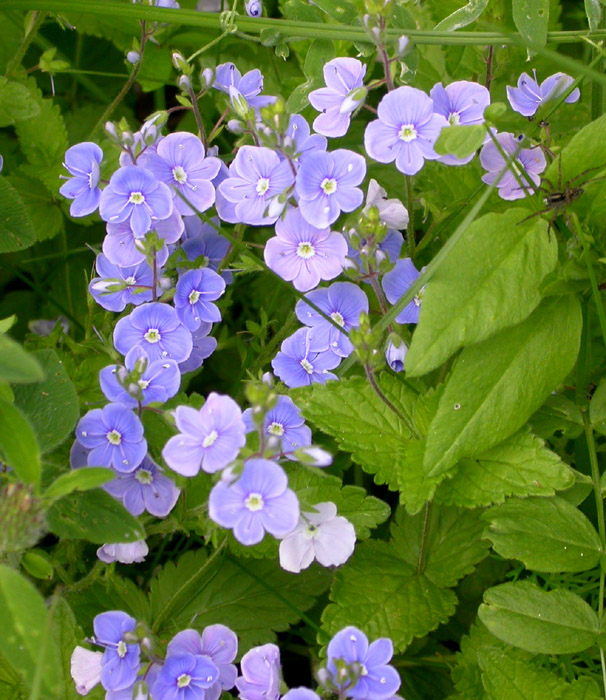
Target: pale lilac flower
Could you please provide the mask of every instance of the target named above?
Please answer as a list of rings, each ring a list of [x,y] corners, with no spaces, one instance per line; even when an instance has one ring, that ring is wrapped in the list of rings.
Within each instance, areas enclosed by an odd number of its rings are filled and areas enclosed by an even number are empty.
[[[274,216],[266,215],[266,211],[272,199],[286,190],[294,183],[294,177],[287,160],[281,161],[275,152],[265,147],[242,146],[239,150],[229,169],[229,177],[220,183],[218,190],[227,201],[235,205],[233,213],[224,207],[221,199],[217,199],[217,210],[220,217],[231,223],[246,223],[252,225],[265,225],[274,223],[278,217],[278,213]]]
[[[76,687],[76,691],[81,695],[87,695],[94,687],[100,683],[101,679],[102,661],[103,653],[98,651],[91,651],[77,645],[71,655],[70,664],[70,674]]]
[[[127,688],[133,684],[137,677],[140,664],[140,649],[138,644],[127,643],[124,639],[126,634],[134,632],[136,625],[136,620],[122,611],[109,611],[97,615],[93,622],[94,635],[93,642],[97,645],[105,648],[102,659],[101,682],[104,689],[110,691],[118,691]]]
[[[163,665],[160,669],[151,688],[153,696],[159,700],[204,700],[206,691],[217,682],[219,671],[213,662],[205,656],[193,654],[173,654],[167,656]]]
[[[367,296],[358,286],[349,282],[337,282],[326,288],[317,289],[306,294],[304,299],[308,299],[343,329],[342,332],[302,299],[297,302],[295,312],[300,322],[314,329],[314,342],[319,348],[330,351],[341,357],[347,357],[353,350],[353,346],[349,340],[348,335],[350,329],[359,327],[360,313],[368,313],[369,305]]]
[[[132,411],[119,404],[111,403],[100,409],[93,409],[80,419],[76,429],[76,436],[81,445],[90,451],[87,458],[87,465],[92,466],[111,467],[120,472],[132,472],[142,461],[147,451],[147,443],[143,434],[143,426],[139,418]]]
[[[179,363],[187,359],[192,351],[192,335],[181,323],[174,308],[166,304],[158,302],[151,302],[138,307],[129,315],[119,320],[114,330],[113,338],[115,347],[121,354],[126,355],[131,348],[137,345],[141,345],[149,357],[150,361],[172,359]]]
[[[337,515],[337,509],[334,503],[324,502],[313,506],[315,512],[302,512],[297,527],[281,541],[279,549],[280,566],[287,571],[298,573],[302,570],[308,568],[315,558],[322,566],[339,566],[347,561],[354,551],[356,538],[354,527],[346,518]]]
[[[277,221],[275,228],[276,236],[268,240],[264,252],[264,259],[269,268],[286,281],[292,281],[295,288],[300,291],[307,291],[317,286],[321,280],[332,280],[341,273],[347,252],[347,244],[342,234],[332,231],[327,227],[321,229],[314,226],[305,220],[298,209],[290,208],[284,218]]]
[[[211,356],[217,347],[217,340],[209,335],[212,329],[212,324],[208,323],[202,323],[198,329],[192,333],[192,338],[193,346],[190,356],[184,361],[179,364],[179,369],[182,374],[195,371],[202,366],[204,360]]]
[[[397,303],[419,276],[419,272],[414,265],[410,258],[405,258],[397,261],[395,267],[383,276],[382,285],[388,300],[391,304]],[[396,322],[401,324],[418,323],[420,313],[422,292],[419,292],[407,306],[400,312],[396,318]]]
[[[351,212],[363,203],[363,194],[359,186],[366,174],[366,161],[361,155],[345,149],[339,149],[330,153],[319,151],[309,154],[301,164],[298,171],[296,181],[296,191],[299,197],[299,207],[305,220],[319,227],[327,227],[337,219],[342,211]]]
[[[379,638],[369,645],[366,635],[354,627],[346,627],[335,635],[328,645],[327,652],[328,661],[325,674],[340,694],[355,700],[387,700],[392,697],[400,687],[401,681],[396,669],[388,664],[393,655],[393,644],[389,638]],[[343,663],[348,667],[349,673],[344,681],[339,669]]]
[[[390,338],[385,353],[385,359],[390,368],[395,372],[400,372],[404,370],[404,365],[405,359],[408,349],[407,345],[402,340],[398,346]]]
[[[487,88],[477,83],[468,81],[456,81],[445,87],[441,83],[437,83],[430,91],[430,95],[433,101],[434,112],[445,117],[449,125],[475,125],[484,123],[484,110],[490,105],[490,94]],[[439,161],[449,165],[462,165],[471,161],[476,153],[472,153],[465,158],[461,159],[451,155],[440,156]]]
[[[497,186],[500,197],[506,200],[514,200],[524,198],[527,192],[532,195],[535,191],[534,186],[540,185],[540,175],[545,169],[547,164],[543,152],[540,148],[522,149],[518,151],[519,141],[512,133],[502,132],[495,136],[502,150],[509,158],[517,151],[517,156],[498,183]],[[480,162],[484,169],[489,171],[482,176],[482,181],[491,185],[507,164],[493,140],[484,145],[480,153]],[[525,187],[526,191],[520,186],[516,174]]]
[[[394,263],[398,260],[404,240],[403,236],[398,230],[390,229],[378,245],[375,254],[375,261],[378,265],[386,258]],[[368,256],[370,251],[368,239],[361,239],[358,249],[354,248],[349,240],[347,257],[354,261],[357,266],[365,272],[368,272],[367,266],[363,262],[361,256],[362,252]],[[366,283],[371,283],[366,279],[362,279]]]
[[[407,175],[414,175],[422,168],[425,159],[436,159],[440,157],[435,152],[433,147],[442,128],[448,124],[443,115],[433,113],[433,102],[423,91],[407,86],[402,86],[386,94],[378,105],[378,119],[371,122],[367,126],[364,139],[365,149],[370,157],[382,163],[389,163],[394,161],[398,170]]]
[[[283,696],[282,695],[282,700],[321,700],[317,693],[307,688],[303,687],[291,689]]]
[[[298,114],[293,114],[290,118],[288,127],[285,134],[287,143],[293,144],[296,151],[295,160],[300,163],[311,153],[317,151],[326,151],[327,145],[327,138],[318,134],[311,134],[309,126],[305,118]]]
[[[275,644],[266,644],[251,649],[242,657],[241,664],[242,675],[235,681],[241,700],[278,700],[280,696],[280,650]]]
[[[277,463],[264,459],[249,459],[245,464],[241,476],[233,483],[229,484],[225,481],[221,481],[214,486],[209,497],[208,507],[209,517],[220,526],[233,530],[234,537],[244,545],[254,545],[262,540],[266,531],[278,538],[284,537],[296,526],[299,516],[299,505],[295,493],[288,488],[288,481],[285,472]]]
[[[269,438],[279,439],[282,453],[288,455],[298,448],[311,445],[312,434],[310,428],[306,426],[299,409],[288,396],[279,395],[275,406],[266,413],[263,423],[262,430]],[[257,429],[253,419],[253,408],[244,410],[243,419],[248,433]]]
[[[159,181],[163,182],[173,190],[173,207],[183,215],[192,215],[206,210],[215,202],[215,190],[211,182],[220,170],[221,162],[218,158],[206,157],[204,146],[198,137],[188,132],[177,132],[168,135],[158,143],[156,153],[149,156],[145,165],[156,177]]]
[[[322,343],[317,344],[314,339],[314,329],[301,328],[282,342],[280,350],[272,361],[272,367],[275,373],[288,387],[292,388],[309,385],[315,382],[324,384],[329,379],[338,379],[330,370],[336,368],[340,363],[341,357],[330,351],[322,348]]]
[[[100,165],[103,159],[103,152],[97,144],[90,142],[83,142],[68,149],[65,154],[65,160],[63,164],[72,177],[68,179],[61,187],[59,191],[65,198],[73,200],[70,206],[70,215],[74,217],[83,217],[92,213],[97,209],[102,192],[98,186],[100,178]]]
[[[147,455],[139,466],[130,474],[117,474],[115,479],[104,485],[104,489],[117,499],[121,501],[126,509],[134,516],[139,516],[145,511],[156,517],[164,518],[172,511],[180,495],[180,491],[171,479],[165,476],[161,468]]]
[[[208,268],[193,270],[188,270],[180,276],[176,286],[174,302],[178,318],[188,330],[194,332],[204,323],[213,323],[221,320],[221,314],[217,306],[212,302],[220,297],[224,292],[226,285],[224,279],[214,271]]]
[[[124,222],[115,224],[107,223],[107,234],[103,241],[103,252],[111,263],[123,267],[139,264],[145,260],[145,254],[143,248],[146,235],[136,237],[132,231],[128,222]],[[162,250],[156,253],[156,262],[158,266],[164,265],[168,257],[168,248],[166,244],[171,244],[178,241],[184,230],[183,220],[178,211],[174,210],[172,214],[166,219],[152,222],[152,229],[165,244]]]
[[[119,169],[113,174],[108,185],[103,191],[100,198],[99,211],[101,217],[105,222],[116,223],[127,221],[136,237],[144,236],[152,227],[152,221],[165,219],[169,217],[173,210],[173,202],[172,195],[168,187],[162,182],[158,182],[152,173],[144,168],[133,166],[126,166]]]
[[[363,212],[367,214],[370,207],[375,206],[379,213],[380,220],[390,229],[401,230],[406,229],[409,221],[409,213],[400,200],[393,198],[387,200],[387,192],[378,184],[376,180],[371,179],[368,188],[366,202]]]
[[[572,77],[560,72],[548,77],[539,85],[536,75],[536,70],[533,70],[534,79],[523,71],[518,80],[518,87],[507,86],[507,96],[512,108],[523,116],[532,117],[541,105],[562,95],[571,86],[574,81]],[[576,87],[565,99],[565,103],[574,103],[580,99],[580,90]]]
[[[185,232],[182,243],[182,251],[191,262],[202,258],[205,266],[217,272],[231,245],[229,241],[217,231],[219,220],[216,216],[211,220],[215,225],[203,221],[198,217],[185,217]],[[229,271],[223,270],[220,274],[228,285],[233,281],[233,274]]]
[[[233,63],[229,62],[216,67],[215,80],[213,87],[227,94],[231,97],[241,95],[251,107],[258,108],[268,105],[268,100],[273,100],[276,98],[259,95],[263,88],[263,76],[260,70],[256,69],[249,71],[243,76]]]
[[[313,127],[316,132],[329,137],[339,137],[345,135],[349,127],[352,112],[356,110],[364,100],[367,92],[363,89],[363,82],[366,72],[366,66],[354,58],[345,57],[334,59],[325,64],[323,71],[326,87],[315,90],[309,93],[309,101],[313,107],[322,113],[314,120]]]
[[[152,300],[153,272],[149,265],[144,261],[132,266],[120,266],[112,264],[104,254],[98,254],[96,261],[96,269],[99,276],[92,279],[89,285],[89,291],[98,304],[109,311],[122,312],[128,304],[138,305]]]
[[[125,564],[140,563],[144,561],[149,551],[147,544],[143,539],[132,543],[110,544],[106,544],[97,549],[97,557],[105,563],[112,563],[116,562]]]
[[[167,655],[182,654],[192,654],[206,657],[217,667],[219,674],[213,685],[206,689],[203,696],[204,700],[218,700],[222,692],[231,690],[234,686],[237,674],[237,670],[233,662],[237,654],[238,644],[237,636],[232,630],[221,624],[206,626],[201,635],[198,631],[191,629],[184,630],[175,635],[168,645],[167,650]]]
[[[245,443],[245,428],[240,408],[232,398],[211,392],[204,405],[199,411],[187,406],[178,406],[174,413],[176,425],[180,433],[170,438],[163,450],[162,455],[168,466],[176,472],[188,477],[195,476],[201,469],[208,473],[213,473],[224,468],[237,457],[240,449]]]

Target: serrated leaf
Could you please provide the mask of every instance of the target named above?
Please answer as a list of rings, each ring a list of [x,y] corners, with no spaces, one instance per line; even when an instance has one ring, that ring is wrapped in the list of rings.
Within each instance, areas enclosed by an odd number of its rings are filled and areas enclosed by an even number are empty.
[[[18,408],[0,399],[0,452],[3,456],[3,461],[11,467],[16,475],[22,482],[30,484],[38,484],[40,480],[40,452],[34,431],[29,421]]]
[[[583,418],[579,408],[569,399],[561,395],[551,395],[537,412],[531,417],[530,422],[532,429],[541,437],[546,439],[551,437],[556,431],[560,431],[563,437],[574,439],[584,431]]]
[[[36,241],[36,234],[30,218],[22,199],[6,178],[0,175],[0,254],[20,251],[33,245]]]
[[[470,24],[479,18],[488,5],[488,0],[470,0],[466,5],[456,10],[436,25],[433,30],[440,31],[455,31]]]
[[[547,221],[535,220],[519,223],[528,214],[526,209],[514,208],[502,213],[491,213],[475,221],[467,230],[427,286],[424,294],[420,319],[406,358],[406,371],[409,376],[422,375],[438,367],[461,347],[482,341],[504,328],[520,323],[536,308],[542,299],[541,284],[546,275],[552,271],[557,263],[558,249],[556,239],[547,235]]]
[[[44,379],[44,373],[39,363],[32,354],[28,353],[15,341],[5,335],[0,335],[0,381],[5,381],[11,383],[23,383],[38,382]]]
[[[589,571],[598,564],[603,551],[598,534],[588,518],[575,507],[563,499],[555,498],[528,498],[523,500],[513,499],[502,505],[492,508],[483,515],[483,519],[489,523],[485,535],[492,541],[493,547],[502,557],[521,560],[527,568],[535,571],[556,573]]]
[[[529,582],[523,581],[514,583],[507,583],[488,589],[484,596],[484,602],[480,607],[478,613],[481,620],[492,633],[504,642],[534,653],[557,654],[565,654],[583,651],[596,643],[599,630],[599,623],[596,613],[581,597],[567,590],[562,589],[546,592]]]
[[[570,488],[574,483],[573,471],[560,458],[557,454],[546,447],[543,440],[533,435],[525,428],[473,459],[463,459],[458,463],[453,477],[442,482],[436,493],[436,500],[442,503],[469,508],[501,503],[509,496],[551,496],[558,490]]]
[[[44,498],[50,502],[57,500],[75,491],[85,491],[99,487],[115,478],[115,474],[110,468],[104,467],[88,467],[75,470],[61,474],[44,492]]]
[[[42,452],[48,452],[60,445],[71,434],[79,416],[79,403],[75,388],[55,351],[48,349],[32,352],[32,356],[38,362],[45,374],[46,379],[34,385],[14,386],[15,402],[32,423]]]
[[[9,81],[4,77],[0,77],[0,127],[4,127],[12,125],[18,122],[32,118],[39,114],[40,108],[37,102],[26,87],[20,83],[13,81]]]
[[[430,426],[424,463],[428,475],[433,476],[448,472],[461,458],[476,456],[497,444],[519,429],[574,367],[579,347],[582,322],[580,305],[577,297],[571,296],[547,298],[525,321],[482,342],[464,349],[458,359],[441,397],[437,413]]]
[[[550,0],[512,0],[513,14],[513,19],[515,24],[523,39],[530,43],[539,46],[545,46],[547,39],[547,33],[549,20]],[[529,52],[532,56],[533,51],[529,48]]]
[[[441,155],[453,155],[459,158],[465,158],[473,153],[482,146],[486,137],[486,132],[483,125],[452,125],[443,127],[434,146],[434,150]]]
[[[24,202],[30,219],[34,227],[37,240],[41,241],[53,238],[61,233],[64,229],[65,218],[59,205],[59,201],[54,199],[50,191],[37,180],[19,175],[14,175],[8,178]]]

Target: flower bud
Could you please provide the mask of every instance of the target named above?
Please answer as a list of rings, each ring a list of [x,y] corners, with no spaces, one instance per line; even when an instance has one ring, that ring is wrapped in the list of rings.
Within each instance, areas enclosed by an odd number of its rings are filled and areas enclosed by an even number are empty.
[[[339,110],[340,114],[347,114],[352,112],[363,103],[367,95],[367,89],[362,86],[350,91],[346,96]]]
[[[128,62],[132,64],[136,64],[141,60],[141,56],[139,52],[137,51],[131,50],[126,54],[126,58]]]
[[[180,75],[178,81],[178,87],[182,90],[188,92],[192,89],[191,79],[186,75]]]
[[[390,335],[385,353],[385,359],[390,368],[395,372],[400,372],[404,370],[404,363],[408,348],[402,339],[394,334],[390,334]]]
[[[214,73],[211,68],[207,68],[202,70],[200,76],[200,82],[202,86],[207,88],[211,86],[214,81]]]
[[[107,122],[106,122],[104,127],[109,136],[116,141],[120,140],[119,139],[118,134],[116,127],[114,123],[110,121],[109,121]]]
[[[174,51],[171,56],[171,58],[173,65],[178,71],[183,72],[189,72],[190,68],[184,56],[178,51]]]
[[[228,130],[233,133],[241,133],[243,130],[243,126],[241,122],[237,119],[232,119],[228,121],[226,126]]]
[[[409,38],[404,35],[398,38],[397,50],[397,54],[400,59],[403,56],[409,44]]]
[[[300,462],[309,466],[318,467],[329,467],[333,460],[331,454],[321,448],[311,445],[313,446],[303,447],[295,450],[294,455]]]
[[[261,0],[245,0],[245,10],[247,14],[251,17],[258,17],[262,15],[263,6]]]
[[[240,92],[238,89],[233,86],[229,86],[229,97],[232,108],[240,118],[246,119],[250,108],[246,99]]]

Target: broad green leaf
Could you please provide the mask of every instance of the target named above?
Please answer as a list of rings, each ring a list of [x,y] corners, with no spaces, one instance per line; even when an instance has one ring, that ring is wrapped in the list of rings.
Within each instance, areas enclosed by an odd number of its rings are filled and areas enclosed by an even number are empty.
[[[409,376],[422,375],[438,367],[461,347],[485,340],[504,328],[520,323],[536,308],[542,299],[541,282],[557,263],[558,250],[556,238],[547,234],[547,222],[540,220],[530,220],[520,224],[527,214],[527,209],[514,208],[502,213],[491,213],[475,221],[459,241],[427,286],[424,294],[421,315],[406,360],[406,371]]]
[[[482,146],[486,137],[486,131],[483,125],[453,125],[443,127],[433,149],[440,155],[453,155],[459,158],[465,158],[473,153]]]
[[[334,42],[319,39],[312,42],[308,50],[303,68],[303,72],[308,79],[322,81],[323,79],[323,70],[325,65],[335,57],[335,51]]]
[[[547,34],[549,19],[550,0],[512,0],[513,8],[513,16],[514,22],[523,39],[529,43],[539,46],[545,46],[547,39]],[[532,54],[532,49],[529,49],[529,53]]]
[[[458,463],[453,477],[442,482],[436,493],[436,501],[468,508],[501,503],[509,496],[551,496],[558,490],[570,488],[574,483],[574,472],[563,462],[557,454],[546,447],[543,440],[532,435],[527,429],[523,429],[499,444],[474,458],[463,459]]]
[[[355,5],[348,0],[319,0],[313,3],[330,17],[340,23],[348,25],[357,24],[358,16],[358,12]]]
[[[602,380],[595,391],[591,399],[589,406],[589,415],[592,427],[602,434],[606,431],[606,381]]]
[[[536,413],[531,417],[530,422],[533,431],[541,437],[546,439],[552,437],[556,432],[560,432],[563,437],[573,439],[579,436],[583,431],[583,417],[578,406],[566,397],[558,394],[550,396]]]
[[[25,552],[21,561],[21,564],[26,571],[32,576],[36,578],[50,580],[53,576],[53,568],[48,559],[40,554],[32,550]]]
[[[585,12],[586,13],[590,30],[593,31],[599,28],[600,22],[602,15],[602,9],[600,4],[600,0],[584,0]]]
[[[470,0],[466,5],[456,10],[434,27],[435,31],[455,31],[470,24],[479,18],[488,5],[488,0]]]
[[[3,461],[11,467],[18,478],[25,483],[32,484],[38,484],[40,479],[40,451],[34,431],[30,423],[19,409],[3,400],[0,400],[0,452],[3,456]]]
[[[171,82],[171,76],[173,69],[171,61],[171,52],[169,48],[164,46],[159,46],[149,43],[146,47],[142,64],[137,79],[145,93],[158,89]]]
[[[523,582],[507,583],[488,589],[484,595],[484,602],[480,607],[478,613],[481,620],[495,636],[507,643],[534,653],[557,654],[566,654],[584,651],[597,642],[599,623],[596,613],[581,597],[569,591],[562,589],[546,592],[529,582]]]
[[[54,350],[44,349],[31,354],[42,368],[46,376],[45,380],[34,385],[14,386],[15,403],[26,415],[33,425],[42,453],[50,452],[70,436],[79,417],[79,403],[75,388],[60,360]]]
[[[0,320],[0,334],[3,334],[9,331],[17,321],[17,317],[14,313],[13,315],[7,317]]]
[[[98,489],[81,493],[72,493],[55,502],[46,513],[49,529],[58,536],[67,539],[84,539],[95,544],[125,543],[137,541],[146,537],[143,528],[137,519],[130,514],[121,504],[103,490]]]
[[[83,492],[99,487],[115,478],[115,474],[111,469],[104,467],[91,467],[78,469],[61,474],[44,492],[44,498],[50,502],[55,501],[75,491]]]
[[[12,81],[8,81],[6,77],[0,77],[0,127],[4,127],[12,125],[20,121],[29,119],[39,114],[40,108],[37,102],[26,87],[20,83]]]
[[[602,552],[600,539],[589,519],[574,506],[561,498],[540,498],[534,497],[521,500],[513,499],[486,512],[483,517],[489,524],[484,535],[492,541],[493,547],[502,557],[521,560],[527,568],[535,571],[556,573],[588,571],[598,565]]]
[[[33,245],[36,241],[36,236],[34,228],[22,199],[17,192],[9,183],[6,178],[0,175],[0,254],[19,251]]]
[[[582,322],[580,304],[575,296],[547,298],[525,321],[482,342],[464,349],[457,360],[439,403],[438,411],[430,426],[424,462],[429,477],[446,473],[462,458],[476,456],[500,442],[519,429],[574,367],[579,348]]]
[[[32,354],[28,353],[15,341],[5,335],[0,335],[0,380],[12,383],[23,383],[38,382],[44,379],[44,373],[39,363]]]
[[[39,180],[19,175],[10,175],[9,181],[19,194],[25,204],[28,215],[32,223],[39,241],[53,238],[63,232],[65,219],[60,206],[59,198],[54,197],[46,186],[41,186]]]
[[[43,691],[40,696],[54,698],[60,684],[60,679],[57,663],[57,651],[54,640],[47,637],[48,612],[42,597],[31,583],[17,572],[7,566],[0,564],[0,648],[0,652],[16,672],[20,674],[24,682],[31,687],[38,667],[41,663],[40,680]]]

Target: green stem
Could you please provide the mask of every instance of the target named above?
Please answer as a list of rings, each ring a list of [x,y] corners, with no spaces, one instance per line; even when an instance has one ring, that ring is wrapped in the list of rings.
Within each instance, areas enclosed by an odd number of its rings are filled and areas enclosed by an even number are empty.
[[[420,574],[424,571],[425,563],[425,547],[429,526],[429,522],[431,511],[431,501],[426,502],[424,510],[423,523],[421,534],[421,538],[417,562],[417,573]]]
[[[217,37],[199,49],[186,59],[189,64],[196,58],[200,55],[204,53],[218,43],[224,38],[232,32],[229,28]]]
[[[5,76],[10,77],[20,65],[23,58],[32,41],[38,32],[47,14],[46,12],[35,12],[35,19],[24,37],[17,51],[13,57],[9,62],[6,69]]]
[[[409,220],[407,227],[407,234],[406,238],[407,242],[407,254],[414,262],[415,249],[416,245],[415,232],[414,205],[414,198],[413,177],[406,174],[405,179],[406,183],[407,205]]]
[[[574,225],[575,233],[582,244],[593,296],[597,309],[598,317],[605,347],[606,345],[606,316],[602,299],[598,286],[593,266],[590,255],[590,249],[584,233],[581,228],[577,218],[574,215],[572,219]]]

